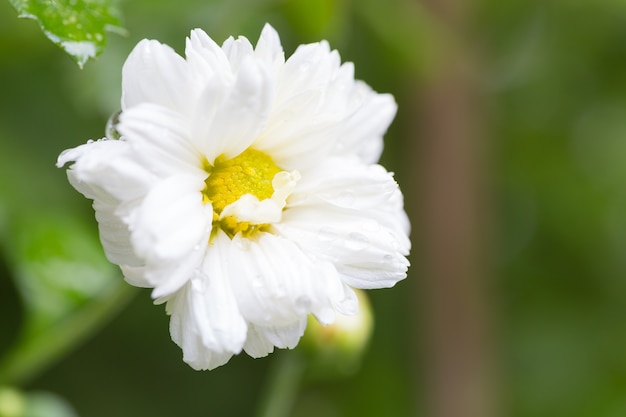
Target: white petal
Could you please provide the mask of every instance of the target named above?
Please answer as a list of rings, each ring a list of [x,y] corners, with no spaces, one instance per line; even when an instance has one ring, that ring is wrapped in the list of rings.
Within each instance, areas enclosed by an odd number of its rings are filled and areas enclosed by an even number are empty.
[[[281,327],[290,325],[311,313],[317,315],[324,316],[345,298],[342,282],[333,266],[326,262],[314,261],[297,248],[294,243],[268,233],[262,233],[253,240],[242,238],[238,235],[234,237],[228,246],[228,261],[224,268],[230,277],[233,289],[237,295],[240,311],[248,322],[261,326],[276,326]]]
[[[272,352],[274,347],[294,349],[303,334],[307,323],[306,317],[288,325],[282,326],[268,326],[250,325],[247,340],[244,349],[247,354],[255,358],[263,357]]]
[[[409,263],[405,257],[409,252],[408,223],[398,188],[391,176],[380,166],[366,166],[357,161],[338,158],[329,161],[321,167],[317,176],[305,175],[291,196],[280,223],[273,225],[276,232],[288,239],[297,243],[301,250],[332,263],[342,275],[344,282],[351,286],[361,288],[377,288],[393,286],[397,281],[405,278]]]
[[[100,239],[107,257],[109,261],[118,265],[139,266],[144,262],[138,258],[134,252],[130,239],[130,232],[128,227],[116,213],[118,204],[109,202],[104,199],[99,198],[94,201],[93,205],[97,222],[98,222]]]
[[[244,58],[253,57],[254,53],[253,47],[247,38],[240,36],[236,40],[232,37],[230,37],[223,43],[222,49],[228,58],[233,73],[237,73]]]
[[[353,287],[366,289],[390,287],[400,280],[405,278],[409,263],[399,248],[398,242],[390,231],[374,220],[363,216],[356,210],[344,209],[324,203],[318,203],[285,211],[282,222],[273,226],[281,236],[297,242],[302,250],[333,264],[342,275],[344,282]],[[320,225],[319,218],[324,218],[324,223]]]
[[[260,150],[270,153],[279,165],[287,169],[301,169],[322,159],[333,149],[334,144],[330,135],[341,115],[334,110],[334,103],[326,99],[330,84],[339,71],[340,60],[337,51],[331,51],[326,41],[314,44],[300,46],[296,51],[284,64],[276,80],[276,98],[273,104],[267,127],[261,134],[255,146]]]
[[[190,297],[185,287],[167,302],[167,312],[171,315],[170,324],[170,334],[174,342],[181,347],[183,354],[183,360],[193,368],[197,370],[213,369],[226,363],[233,355],[233,351],[223,350],[222,351],[209,349],[203,344],[201,334],[202,330],[200,326],[203,325],[197,321],[203,319],[196,316],[195,305],[192,303],[197,302],[194,297]]]
[[[276,31],[271,25],[265,24],[255,49],[255,56],[260,60],[265,62],[276,70],[278,70],[284,62],[284,54],[278,33]]]
[[[305,202],[309,195],[335,206],[358,211],[362,217],[369,217],[388,229],[397,241],[399,250],[406,255],[410,248],[410,242],[408,236],[410,225],[403,207],[403,197],[392,175],[379,165],[366,165],[356,159],[338,158],[329,158],[316,167],[315,172],[308,172],[298,184],[290,199],[290,206],[298,205],[298,201]]]
[[[247,56],[242,63],[234,84],[229,88],[218,85],[208,84],[206,92],[202,95],[196,115],[194,124],[193,135],[197,136],[201,142],[199,146],[211,164],[218,155],[224,154],[228,157],[235,157],[251,145],[265,124],[273,95],[273,84],[266,69],[258,64],[253,58]]]
[[[90,199],[111,198],[119,201],[130,200],[142,197],[153,184],[155,179],[151,173],[134,160],[130,146],[124,141],[102,139],[84,144],[72,149],[64,151],[59,157],[57,164],[59,166],[75,160],[68,171],[68,177],[71,183],[77,190]]]
[[[138,266],[120,265],[120,268],[124,276],[125,281],[134,286],[142,288],[150,288],[154,285],[146,279],[145,268],[144,266]]]
[[[154,302],[159,304],[173,293],[177,291],[191,279],[195,275],[202,264],[206,248],[206,244],[201,241],[189,252],[185,254],[175,261],[168,262],[164,263],[156,261],[148,262],[143,269],[143,274],[146,281],[150,283],[153,288],[151,295],[156,301]]]
[[[183,348],[185,361],[189,363],[196,369],[211,369],[222,364],[232,355],[241,351],[247,336],[247,324],[239,312],[236,299],[229,283],[229,278],[222,270],[223,263],[221,249],[224,243],[222,239],[230,240],[226,235],[216,236],[212,246],[208,249],[207,256],[200,272],[167,303],[168,313],[172,315],[170,326],[173,340]]]
[[[183,174],[168,178],[154,186],[138,208],[126,220],[132,231],[132,242],[137,254],[148,262],[174,262],[192,251],[198,244],[202,243],[211,228],[212,214],[212,206],[203,204],[201,191],[204,186],[204,181],[200,178]]]
[[[382,152],[383,146],[382,138],[396,114],[397,106],[392,96],[388,94],[376,94],[363,84],[356,84],[361,87],[356,94],[364,97],[353,107],[334,134],[337,139],[336,146],[337,154],[356,154],[364,163],[374,163],[378,161]]]
[[[335,146],[332,133],[336,126],[336,121],[325,120],[316,114],[323,92],[318,91],[293,100],[287,104],[283,110],[273,112],[269,119],[268,127],[261,132],[255,142],[254,147],[271,155],[276,163],[284,169],[291,170],[305,170],[309,167],[314,166],[328,156]]]
[[[201,29],[196,29],[191,32],[191,36],[187,39],[185,53],[191,72],[190,76],[192,79],[196,90],[201,90],[206,83],[216,80],[223,85],[229,85],[234,79],[231,67],[227,57],[223,50]]]
[[[259,224],[274,223],[280,221],[282,212],[282,207],[278,206],[272,199],[266,199],[260,202],[256,196],[249,194],[245,194],[236,201],[226,206],[220,215],[220,220],[233,215],[239,222],[249,222],[255,224]]]
[[[144,102],[148,102],[160,105],[185,114],[189,104],[189,98],[190,87],[188,81],[187,65],[184,59],[168,46],[153,40],[144,39],[135,47],[125,62],[122,72],[122,109],[125,110]]]
[[[325,88],[333,78],[340,66],[340,58],[337,51],[331,51],[329,45],[325,40],[321,42],[298,46],[294,54],[287,59],[277,84],[277,101],[281,101],[288,98],[299,95],[305,92],[317,90],[321,88]]]
[[[358,307],[359,303],[358,298],[356,294],[352,288],[345,284],[344,285],[344,295],[343,299],[334,306],[337,312],[343,315],[350,316],[354,315],[358,313]],[[316,316],[317,320],[324,325],[330,324],[334,321],[326,320],[322,317]]]
[[[356,156],[366,163],[377,162],[383,147],[382,137],[395,115],[396,105],[392,96],[376,93],[364,83],[354,80],[354,69],[351,63],[340,64],[338,52],[331,51],[326,41],[321,43],[300,46],[293,55],[286,61],[277,78],[277,94],[267,127],[260,135],[257,148],[270,153],[283,168],[303,170],[322,161],[331,154]]]
[[[128,142],[133,151],[135,160],[148,168],[157,176],[164,177],[181,172],[186,172],[194,175],[207,176],[203,169],[203,157],[192,141],[191,134],[187,126],[187,122],[177,113],[165,108],[148,103],[144,103],[122,113],[120,117],[118,128],[124,140]]]
[[[245,352],[250,356],[254,358],[258,358],[266,356],[274,351],[274,346],[265,336],[261,329],[258,329],[256,325],[252,324],[249,324],[247,338],[244,347]]]
[[[94,200],[93,205],[95,212],[95,216],[98,223],[100,240],[103,246],[107,259],[113,263],[120,265],[130,265],[137,266],[143,263],[135,254],[130,241],[130,232],[126,223],[125,224],[117,213],[119,205],[119,200],[112,196],[106,191],[99,187],[86,182],[82,182],[77,179],[75,170],[67,170],[68,178],[71,184],[85,195]]]

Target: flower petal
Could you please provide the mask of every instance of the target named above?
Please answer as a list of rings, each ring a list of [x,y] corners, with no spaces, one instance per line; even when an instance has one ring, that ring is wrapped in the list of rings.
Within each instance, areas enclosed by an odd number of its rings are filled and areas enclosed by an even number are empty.
[[[366,166],[355,160],[338,158],[327,161],[315,178],[305,175],[292,194],[281,222],[272,226],[280,235],[297,243],[301,250],[333,264],[341,274],[344,282],[351,286],[359,288],[376,288],[389,287],[404,278],[409,264],[405,257],[410,249],[410,242],[407,237],[408,224],[397,185],[390,175],[382,167],[374,165]],[[325,221],[320,224],[320,217]]]
[[[285,348],[294,349],[299,340],[302,336],[306,327],[307,322],[306,317],[288,325],[282,326],[268,326],[250,325],[246,342],[244,349],[248,355],[255,358],[264,357],[273,352],[274,346],[281,348]]]
[[[202,203],[202,190],[204,182],[196,177],[183,174],[171,177],[154,186],[136,211],[129,215],[127,222],[132,225],[132,241],[137,253],[148,261],[171,261],[179,258],[193,249],[203,238],[211,228],[212,210],[210,206]]]
[[[203,342],[202,334],[205,330],[206,320],[201,314],[202,306],[205,304],[202,299],[201,295],[195,294],[188,289],[192,284],[188,284],[181,289],[168,301],[166,309],[167,313],[171,315],[170,324],[170,334],[174,342],[181,347],[183,354],[183,360],[196,370],[213,369],[228,362],[234,353],[228,350],[219,350],[209,349]]]
[[[407,255],[410,249],[410,243],[408,236],[410,229],[410,224],[403,206],[403,196],[392,174],[388,172],[380,165],[366,165],[359,161],[352,158],[339,158],[335,157],[327,159],[318,166],[314,174],[304,175],[293,192],[289,201],[289,206],[293,207],[301,203],[306,203],[307,198],[311,196],[335,206],[357,211],[361,217],[369,217],[391,232],[398,243],[398,250]]]
[[[260,233],[254,240],[246,239],[237,234],[228,245],[229,261],[224,268],[231,280],[233,291],[237,294],[240,311],[248,322],[262,327],[275,326],[281,327],[290,325],[311,313],[323,317],[328,317],[328,312],[334,310],[334,306],[342,302],[345,297],[343,286],[335,268],[327,262],[315,262],[304,253],[292,242],[269,233]]]
[[[184,59],[168,46],[153,40],[144,39],[135,47],[125,62],[122,72],[122,110],[126,110],[144,102],[154,103],[185,114],[189,104],[189,98],[190,89],[187,65]]]
[[[383,147],[383,137],[396,114],[397,106],[392,96],[388,94],[378,94],[362,83],[357,83],[353,93],[355,99],[346,112],[346,116],[338,128],[333,133],[336,140],[335,155],[357,155],[364,163],[374,163],[378,161],[381,155]]]
[[[130,212],[124,221],[131,225],[131,240],[135,252],[146,264],[146,279],[155,286],[154,297],[160,297],[182,286],[189,277],[191,271],[200,266],[202,259],[202,248],[206,247],[211,228],[212,206],[203,204],[201,190],[205,183],[200,178],[182,174],[167,179],[154,186],[138,208]]]
[[[139,266],[144,263],[136,255],[130,242],[130,232],[128,227],[116,213],[117,207],[119,203],[101,198],[99,198],[92,203],[95,210],[95,216],[98,223],[100,239],[108,260],[117,265]]]
[[[247,324],[239,312],[237,302],[227,275],[222,270],[223,260],[222,239],[228,239],[227,235],[217,236],[208,251],[200,272],[172,298],[168,301],[167,310],[171,316],[170,327],[173,340],[183,349],[185,361],[196,369],[212,369],[225,363],[233,354],[237,354],[242,350],[247,334]],[[202,353],[209,350],[210,354]]]
[[[254,49],[249,40],[245,37],[241,36],[235,39],[231,36],[223,43],[222,48],[228,59],[233,73],[237,73],[244,58],[253,57],[254,53]]]
[[[230,85],[234,80],[234,78],[230,63],[222,48],[201,29],[196,29],[191,32],[190,36],[186,41],[185,55],[190,68],[190,73],[193,83],[197,90],[201,90],[206,83],[217,79],[223,85]]]
[[[132,154],[129,144],[123,141],[103,139],[96,141],[92,141],[74,148],[65,151],[58,157],[57,166],[61,166],[69,162],[74,161],[67,173],[71,184],[86,197],[94,200],[112,198],[118,201],[131,201],[145,195],[155,182],[155,178],[151,173],[132,158]]]
[[[366,289],[392,287],[398,281],[405,278],[409,263],[399,249],[398,242],[391,233],[374,220],[359,215],[358,211],[340,208],[323,203],[316,205],[309,205],[306,210],[299,207],[285,213],[282,222],[274,226],[280,235],[297,243],[301,250],[312,254],[320,259],[335,265],[344,282],[353,287]],[[325,222],[320,225],[319,218],[324,218]]]
[[[200,97],[194,119],[192,134],[199,139],[200,149],[206,157],[209,163],[213,163],[216,157],[223,154],[229,157],[235,157],[251,145],[265,124],[273,96],[273,83],[267,70],[251,57],[245,57],[237,74],[232,86],[221,85],[216,81],[207,84],[205,90]]]
[[[275,29],[269,24],[265,24],[255,49],[255,54],[256,58],[266,63],[277,72],[284,63],[285,61],[283,50],[279,36]]]
[[[331,155],[346,155],[355,156],[367,163],[377,162],[383,148],[382,137],[395,115],[396,105],[392,96],[376,93],[365,84],[354,79],[354,69],[351,63],[341,64],[337,51],[331,51],[327,43],[320,43],[301,46],[286,62],[277,79],[277,94],[267,127],[260,135],[257,147],[273,155],[275,159],[283,168],[304,170],[307,166],[314,166]]]
[[[193,142],[186,121],[177,113],[166,108],[149,103],[143,103],[135,107],[123,112],[120,117],[118,129],[122,135],[122,141],[127,141],[134,152],[134,160],[150,169],[154,174],[162,178],[181,172],[185,172],[202,177],[208,176],[203,168],[203,157]]]

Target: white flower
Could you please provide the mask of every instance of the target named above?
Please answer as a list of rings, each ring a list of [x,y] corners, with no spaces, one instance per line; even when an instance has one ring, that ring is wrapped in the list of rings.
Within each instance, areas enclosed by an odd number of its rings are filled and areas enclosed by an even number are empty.
[[[376,163],[382,150],[382,137],[397,111],[392,96],[373,92],[366,84],[354,80],[352,63],[341,64],[339,55],[324,42],[300,46],[286,61],[277,32],[267,24],[255,48],[244,37],[227,39],[221,48],[202,30],[192,30],[183,58],[167,46],[148,39],[137,44],[123,67],[122,110],[117,128],[121,138],[95,140],[61,153],[57,166],[73,162],[68,171],[69,182],[93,202],[103,247],[110,261],[119,265],[130,285],[152,288],[157,303],[166,303],[172,339],[183,349],[184,360],[196,369],[213,369],[243,350],[253,357],[263,357],[277,348],[294,348],[302,334],[311,313],[323,324],[333,323],[336,314],[355,314],[357,301],[352,288],[388,288],[406,276],[409,224],[403,208],[403,197],[391,174]]]

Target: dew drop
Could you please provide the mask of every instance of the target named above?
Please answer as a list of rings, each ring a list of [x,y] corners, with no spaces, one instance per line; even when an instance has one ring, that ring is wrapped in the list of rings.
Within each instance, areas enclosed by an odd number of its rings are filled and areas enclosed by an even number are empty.
[[[252,287],[258,289],[263,287],[263,276],[261,275],[256,275],[252,280]]]
[[[105,132],[106,137],[112,140],[116,140],[120,139],[121,135],[117,129],[117,127],[120,121],[120,116],[123,111],[119,110],[111,115],[107,122]]]
[[[353,232],[348,235],[348,239],[345,242],[347,248],[353,250],[361,250],[366,248],[370,243],[368,237],[358,232]]]
[[[200,271],[198,269],[194,270],[194,278],[191,279],[191,285],[193,290],[199,292],[204,292],[206,289],[205,281],[206,280],[202,279],[202,275]]]

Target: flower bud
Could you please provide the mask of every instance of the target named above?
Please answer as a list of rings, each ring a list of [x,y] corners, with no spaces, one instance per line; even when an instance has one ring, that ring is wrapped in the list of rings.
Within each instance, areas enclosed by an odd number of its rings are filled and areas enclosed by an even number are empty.
[[[24,415],[25,406],[25,402],[23,397],[17,390],[7,387],[0,387],[0,417],[20,417]]]
[[[362,356],[369,342],[373,329],[373,316],[371,306],[365,292],[361,290],[355,290],[359,303],[357,314],[349,316],[338,314],[334,323],[326,326],[322,325],[313,316],[309,317],[307,329],[301,342],[304,350],[311,360],[311,371],[313,375],[321,374],[328,375],[332,374],[349,375],[354,373],[358,370]]]

